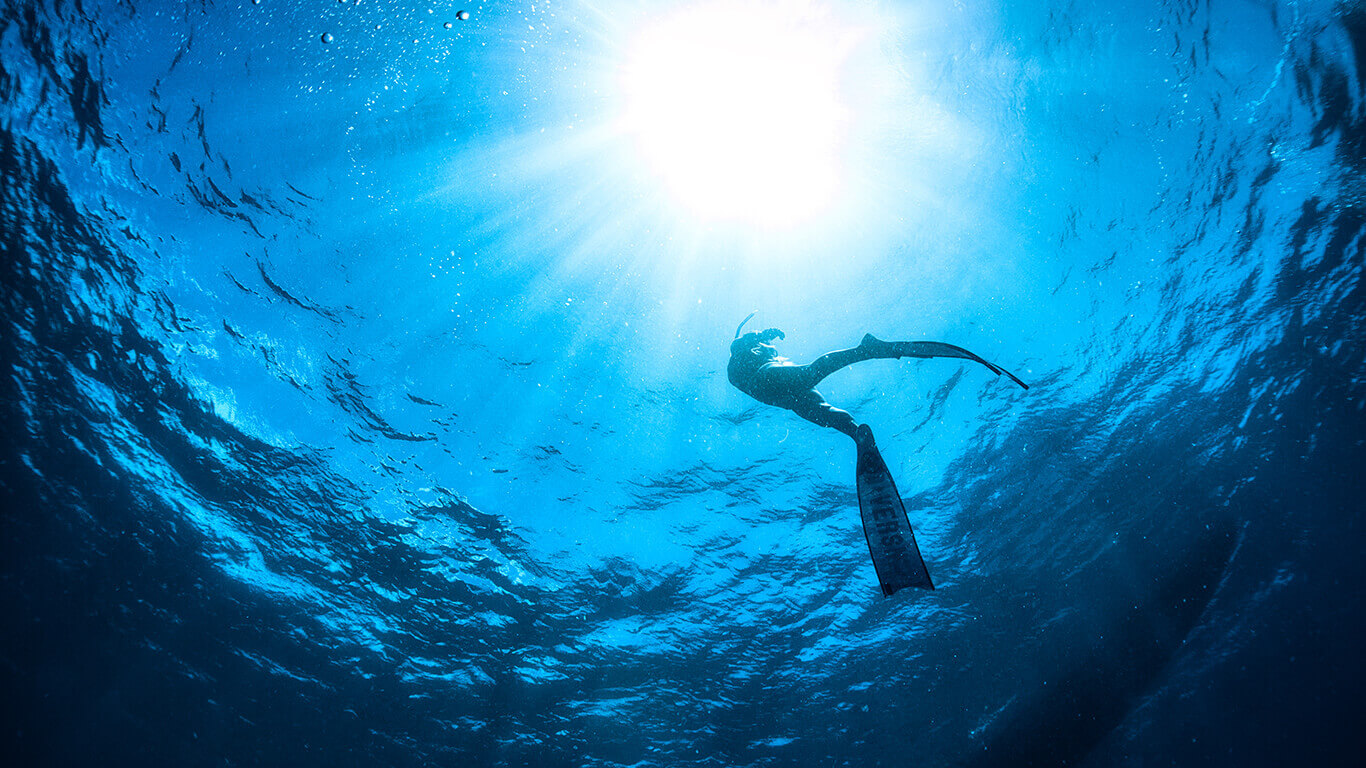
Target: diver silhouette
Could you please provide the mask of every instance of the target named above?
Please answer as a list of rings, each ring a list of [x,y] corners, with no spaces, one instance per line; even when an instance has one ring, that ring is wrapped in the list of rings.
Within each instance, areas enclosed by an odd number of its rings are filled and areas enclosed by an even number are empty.
[[[731,384],[760,402],[790,410],[818,425],[837,429],[853,438],[857,446],[856,482],[862,523],[882,593],[887,597],[906,587],[934,590],[935,586],[921,554],[895,482],[867,424],[857,424],[851,414],[828,403],[814,387],[833,372],[862,360],[910,357],[921,358],[947,357],[977,361],[998,375],[1004,374],[1025,389],[1029,387],[1015,376],[963,348],[941,342],[921,341],[883,341],[867,333],[857,347],[830,352],[803,366],[779,355],[772,341],[786,337],[777,327],[741,335],[741,331],[755,313],[749,314],[736,330],[727,371]]]
[[[946,343],[927,341],[883,341],[867,333],[857,347],[830,352],[805,365],[799,365],[780,355],[771,342],[775,339],[786,339],[782,330],[774,328],[739,335],[749,317],[737,329],[727,370],[729,380],[737,389],[766,404],[788,409],[816,424],[840,430],[861,445],[872,440],[871,430],[865,425],[857,424],[851,414],[826,402],[814,386],[834,372],[857,362],[872,359],[945,357],[966,359],[980,363],[998,375],[1003,374],[1027,390],[1027,385],[1015,376],[965,349]]]

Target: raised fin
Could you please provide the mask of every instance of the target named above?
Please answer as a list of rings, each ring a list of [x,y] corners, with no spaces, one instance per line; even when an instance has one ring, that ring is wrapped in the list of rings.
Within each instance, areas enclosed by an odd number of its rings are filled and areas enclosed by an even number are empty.
[[[997,375],[1005,375],[1024,389],[1029,389],[1028,385],[1008,371],[963,348],[947,343],[927,341],[917,341],[913,342],[883,342],[890,345],[898,357],[913,357],[924,358],[941,357],[967,359],[980,363]]]

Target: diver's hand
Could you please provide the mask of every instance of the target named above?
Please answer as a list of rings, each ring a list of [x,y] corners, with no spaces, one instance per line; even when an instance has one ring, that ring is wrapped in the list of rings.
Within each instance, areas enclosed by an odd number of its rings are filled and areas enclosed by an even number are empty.
[[[765,341],[770,341],[775,338],[780,339],[785,339],[785,334],[780,329],[774,328],[769,328],[761,333],[761,339]]]

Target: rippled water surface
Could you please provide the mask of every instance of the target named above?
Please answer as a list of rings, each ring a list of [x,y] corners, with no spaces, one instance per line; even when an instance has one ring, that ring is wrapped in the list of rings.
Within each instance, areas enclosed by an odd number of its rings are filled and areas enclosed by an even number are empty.
[[[3,0],[0,6],[0,201],[3,205],[0,597],[4,751],[20,765],[1089,766],[1359,764],[1362,760],[1363,500],[1366,302],[1366,8],[1358,2],[784,2],[744,7],[806,34],[801,63],[839,41],[798,92],[832,87],[833,182],[772,184],[816,155],[799,150],[752,183],[724,175],[817,124],[823,110],[741,139],[773,90],[692,45],[677,81],[630,85],[633,56],[665,18],[761,39],[730,6],[623,2],[447,3]],[[758,307],[755,325],[784,328],[783,353],[802,361],[874,334],[958,343],[1021,375],[1028,391],[954,360],[867,362],[829,378],[821,391],[875,427],[938,588],[881,597],[859,521],[851,441],[731,389],[724,368],[735,323]],[[650,93],[675,127],[698,117],[687,101],[733,89],[733,104],[657,146],[641,140],[629,100]],[[703,191],[669,185],[661,173],[704,130],[723,141],[680,166]],[[792,199],[746,218],[749,205],[790,193]]]

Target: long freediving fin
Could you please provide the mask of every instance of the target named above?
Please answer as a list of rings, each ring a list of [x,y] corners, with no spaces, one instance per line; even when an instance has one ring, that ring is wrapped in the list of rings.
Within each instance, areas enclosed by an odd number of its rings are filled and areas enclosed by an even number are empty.
[[[916,341],[914,342],[889,342],[899,356],[924,358],[939,357],[958,358],[972,360],[985,366],[997,375],[1004,375],[1026,390],[1030,387],[1013,374],[1006,370],[963,348],[947,343],[927,341]]]
[[[857,458],[856,477],[861,518],[875,569],[884,595],[889,596],[907,586],[933,590],[934,586],[919,550],[903,504],[891,475],[867,427],[862,425]]]

